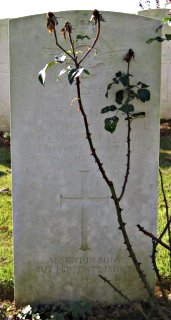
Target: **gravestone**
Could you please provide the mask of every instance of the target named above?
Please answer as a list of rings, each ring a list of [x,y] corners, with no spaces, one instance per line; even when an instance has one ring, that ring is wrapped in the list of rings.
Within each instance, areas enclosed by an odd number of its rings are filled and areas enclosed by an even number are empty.
[[[9,71],[9,51],[8,26],[8,19],[4,19],[0,20],[0,131],[6,132],[10,131],[10,91],[9,84],[10,80]]]
[[[119,230],[114,205],[110,198],[110,194],[91,155],[85,135],[82,117],[77,105],[75,84],[69,85],[64,74],[57,83],[57,75],[69,63],[60,64],[48,70],[45,88],[38,81],[37,76],[39,71],[61,51],[55,47],[54,38],[47,32],[45,14],[10,20],[11,109],[12,127],[13,206],[14,235],[15,298],[16,304],[38,303],[53,303],[60,299],[67,300],[81,300],[100,301],[106,303],[126,302],[116,292],[99,278],[99,273],[106,277],[132,300],[144,299],[148,296],[129,257]],[[157,26],[158,22],[148,18],[118,13],[102,12],[106,22],[102,23],[100,39],[95,48],[83,64],[91,73],[91,77],[81,75],[81,87],[83,102],[89,121],[90,129],[97,151],[110,179],[114,179],[117,193],[120,193],[126,169],[126,148],[127,130],[125,120],[121,117],[117,130],[113,135],[104,130],[104,117],[101,113],[101,108],[113,103],[114,97],[112,93],[107,101],[105,97],[106,87],[119,69],[126,73],[127,66],[123,59],[130,47],[135,51],[135,57],[130,69],[136,81],[141,81],[150,85],[151,99],[147,104],[137,102],[136,111],[146,111],[146,118],[134,120],[132,127],[131,171],[125,196],[122,202],[124,220],[134,248],[150,283],[153,288],[155,281],[150,258],[152,248],[151,241],[138,232],[136,225],[139,223],[150,231],[156,234],[159,136],[159,116],[160,52],[159,45],[145,46],[145,40],[151,36],[151,30]],[[95,26],[89,22],[91,11],[56,12],[60,19],[58,33],[67,19],[73,26],[73,34],[85,34],[94,39],[95,35]],[[85,39],[77,45],[78,51],[87,49],[92,41]],[[59,34],[59,42],[68,49],[67,42]]]
[[[160,105],[161,103],[160,110],[161,108],[160,115],[161,119],[171,119],[171,89],[170,85],[171,81],[171,41],[163,41],[161,45],[161,90]],[[139,12],[139,14],[145,16],[158,19],[160,20],[158,24],[158,26],[162,24],[161,20],[166,17],[170,17],[168,15],[169,10],[167,9],[152,9],[148,10],[144,10]],[[165,39],[165,34],[171,34],[171,27],[167,24],[165,24],[162,29],[162,35]],[[155,33],[155,29],[154,29],[150,31],[152,32],[150,37],[155,37],[159,34]]]

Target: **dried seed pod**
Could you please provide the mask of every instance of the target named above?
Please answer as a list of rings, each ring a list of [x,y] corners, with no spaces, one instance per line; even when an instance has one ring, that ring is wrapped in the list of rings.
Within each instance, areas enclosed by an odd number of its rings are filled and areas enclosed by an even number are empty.
[[[105,22],[105,21],[102,16],[96,8],[93,12],[92,17],[91,15],[90,21],[94,21],[95,25],[97,24],[97,21],[101,21]]]
[[[51,12],[48,12],[47,15],[47,28],[49,33],[51,33],[55,30],[55,26],[59,24],[58,23],[56,16]]]
[[[130,48],[128,52],[123,59],[124,60],[128,63],[130,62],[133,57],[134,60],[135,55],[133,50],[131,49]]]
[[[67,21],[66,21],[64,26],[61,30],[62,37],[63,35],[66,40],[66,36],[68,32],[69,34],[72,33],[72,25]]]
[[[65,25],[66,30],[68,33],[72,33],[72,25],[67,21],[66,20]]]

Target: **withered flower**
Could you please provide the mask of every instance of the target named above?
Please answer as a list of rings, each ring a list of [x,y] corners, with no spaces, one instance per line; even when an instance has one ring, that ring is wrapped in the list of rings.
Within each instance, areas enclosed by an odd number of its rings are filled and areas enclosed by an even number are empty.
[[[133,57],[134,60],[135,55],[133,50],[131,49],[130,48],[128,52],[123,59],[124,60],[125,60],[128,64]]]
[[[65,39],[66,39],[66,34],[69,33],[69,34],[72,33],[72,25],[67,21],[66,21],[64,26],[61,30],[61,32]]]
[[[101,21],[105,22],[105,21],[102,16],[96,8],[93,12],[92,17],[91,15],[90,21],[94,21],[95,25],[97,24],[97,21]]]
[[[58,23],[56,16],[51,12],[48,12],[47,15],[47,28],[49,33],[51,33],[55,30],[55,26],[59,24]]]

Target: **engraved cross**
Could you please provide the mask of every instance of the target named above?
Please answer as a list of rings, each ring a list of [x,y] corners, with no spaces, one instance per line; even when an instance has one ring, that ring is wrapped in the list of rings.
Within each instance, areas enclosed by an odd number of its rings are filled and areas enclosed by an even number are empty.
[[[87,211],[84,205],[84,201],[87,200],[104,200],[109,198],[108,196],[104,197],[92,196],[87,196],[84,189],[84,186],[87,174],[90,171],[80,171],[81,177],[81,192],[80,196],[71,197],[69,196],[64,196],[60,195],[61,199],[66,200],[81,200],[81,238],[81,243],[80,250],[86,251],[90,249],[89,245],[88,244],[88,222]]]

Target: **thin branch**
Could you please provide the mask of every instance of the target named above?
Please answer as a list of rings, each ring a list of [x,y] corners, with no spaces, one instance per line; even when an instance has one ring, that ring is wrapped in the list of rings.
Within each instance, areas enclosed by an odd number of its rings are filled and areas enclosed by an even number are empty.
[[[103,165],[100,161],[99,157],[98,157],[92,141],[91,134],[89,130],[89,125],[88,123],[86,114],[83,107],[81,96],[80,85],[80,81],[79,77],[76,78],[77,94],[80,111],[83,117],[86,131],[86,137],[88,141],[93,158],[94,157],[95,161],[97,164],[102,175],[110,189],[112,195],[111,197],[113,200],[115,204],[117,216],[118,218],[119,228],[122,232],[122,233],[124,240],[124,244],[126,245],[127,249],[136,269],[139,276],[144,284],[145,287],[151,299],[152,299],[153,295],[153,292],[147,280],[145,275],[141,269],[141,263],[139,263],[137,259],[134,251],[130,242],[122,217],[122,210],[120,207],[119,200],[116,194],[116,192],[114,186],[114,182],[110,181],[106,174],[104,168],[103,170]]]
[[[77,58],[75,53],[75,49],[74,44],[72,39],[71,32],[69,32],[69,37],[71,45],[74,58],[74,62]]]
[[[166,219],[168,227],[168,238],[170,249],[171,247],[171,235],[170,222],[168,226],[169,218],[169,209],[167,200],[165,191],[164,186],[162,171],[161,171],[159,167],[160,181],[161,179],[161,187],[163,196],[164,204],[165,202],[166,215]],[[170,268],[170,272],[171,270],[171,249],[170,252],[170,262],[169,260]]]
[[[151,257],[154,270],[159,284],[160,289],[162,293],[162,295],[165,301],[168,302],[168,300],[165,290],[164,290],[161,277],[156,263],[156,257],[157,251],[156,249],[157,245],[155,241],[153,239],[152,242],[153,248]]]
[[[122,232],[122,233],[126,247],[133,262],[138,274],[142,281],[151,299],[153,300],[153,292],[147,280],[145,275],[141,269],[141,263],[139,263],[137,259],[128,236],[125,226],[126,225],[123,221],[122,216],[122,210],[120,207],[119,200],[116,194],[114,183],[110,181],[106,174],[104,168],[103,170],[103,165],[100,161],[99,157],[98,157],[92,141],[91,134],[89,130],[89,125],[88,123],[86,114],[83,107],[81,96],[80,85],[80,81],[79,77],[76,78],[77,94],[80,111],[83,117],[86,131],[86,137],[88,141],[93,158],[94,157],[95,161],[97,164],[102,175],[110,189],[112,195],[111,197],[113,200],[115,204],[117,216],[118,218],[119,228]]]
[[[137,226],[139,230],[140,231],[142,232],[146,235],[153,239],[156,243],[160,244],[168,250],[171,251],[171,247],[164,243],[163,241],[156,237],[151,233],[145,230],[143,226],[142,228],[142,226],[138,224]]]
[[[54,31],[53,29],[54,33],[55,41],[57,46],[67,55],[75,62],[75,60],[74,56],[73,56],[68,52],[58,43],[57,36],[55,28],[54,27]]]
[[[97,22],[97,31],[95,39],[91,47],[90,48],[84,55],[78,63],[80,65],[83,61],[88,55],[92,50],[97,42],[100,34],[100,19],[98,19]]]
[[[118,199],[121,200],[125,192],[126,186],[128,181],[128,177],[130,172],[130,165],[131,147],[131,138],[130,140],[131,132],[131,120],[128,112],[127,117],[128,126],[127,135],[127,155],[126,172],[123,184],[121,193]],[[130,82],[129,79],[129,75],[130,63],[131,59],[129,55],[130,50],[129,50],[126,56],[128,56],[128,60],[125,56],[124,60],[128,63],[127,68],[128,84],[127,86],[128,98],[125,100],[129,102],[129,86]]]
[[[100,274],[99,273],[99,277],[110,286],[111,286],[114,290],[115,291],[122,297],[126,300],[128,301],[126,302],[130,302],[130,299],[125,295],[111,283],[110,280],[109,280],[105,277]]]
[[[115,196],[113,192],[112,191],[113,196],[111,197],[113,198],[115,203],[117,216],[118,218],[119,228],[122,232],[123,237],[124,239],[124,243],[129,253],[129,256],[132,260],[139,276],[143,283],[150,297],[150,299],[154,300],[153,297],[153,292],[150,286],[148,280],[147,282],[146,276],[142,270],[141,267],[141,263],[139,262],[138,261],[135,253],[133,249],[125,227],[126,223],[125,224],[122,218],[122,209],[120,208],[119,201],[118,199],[115,199]]]
[[[171,216],[170,216],[168,221],[162,232],[159,237],[159,240],[161,240],[164,235],[167,231],[171,223]]]
[[[127,157],[126,172],[124,182],[123,184],[121,193],[118,199],[119,199],[119,201],[121,200],[124,194],[128,180],[128,178],[130,171],[130,163],[131,147],[131,141],[130,137],[131,133],[131,120],[128,114],[128,121],[127,119],[128,123],[127,144]]]
[[[95,160],[95,161],[97,164],[102,175],[106,182],[109,187],[113,186],[113,182],[109,180],[106,174],[104,168],[103,170],[103,165],[100,161],[99,157],[97,155],[96,150],[93,143],[91,136],[90,130],[89,129],[89,125],[87,119],[87,117],[84,110],[81,97],[80,82],[80,80],[78,76],[76,79],[77,93],[77,97],[79,105],[79,108],[84,120],[84,123],[86,131],[86,137],[88,141],[90,149],[92,153],[91,153]]]

